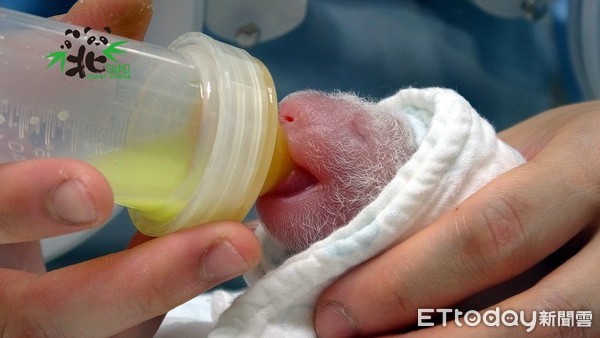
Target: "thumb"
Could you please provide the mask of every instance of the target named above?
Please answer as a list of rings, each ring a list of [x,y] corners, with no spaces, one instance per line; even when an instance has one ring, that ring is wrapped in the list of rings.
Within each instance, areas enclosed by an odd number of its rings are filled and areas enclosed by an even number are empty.
[[[260,244],[252,232],[241,224],[232,222],[219,222],[195,227],[147,241],[133,248],[40,275],[21,271],[0,268],[0,291],[2,303],[0,307],[0,337],[42,336],[47,337],[63,336],[74,337],[89,336],[108,337],[154,318],[158,318],[124,333],[125,336],[152,336],[147,332],[156,330],[161,315],[205,291],[254,267],[260,259]]]

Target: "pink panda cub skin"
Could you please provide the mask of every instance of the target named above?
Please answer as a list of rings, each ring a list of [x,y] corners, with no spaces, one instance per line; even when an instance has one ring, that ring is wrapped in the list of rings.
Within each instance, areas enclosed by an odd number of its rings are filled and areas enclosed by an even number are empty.
[[[290,154],[296,166],[295,170],[273,190],[259,198],[256,205],[261,221],[269,233],[285,246],[290,255],[303,250],[313,243],[328,236],[334,230],[345,225],[363,208],[371,202],[415,151],[417,147],[410,124],[401,112],[386,111],[382,107],[351,94],[343,93],[330,94],[312,91],[304,91],[290,94],[280,104],[279,120],[288,138]],[[556,262],[547,260],[541,262],[523,274],[457,304],[457,308],[468,310],[485,308],[530,287],[556,267]]]
[[[325,93],[314,91],[302,91],[291,94],[282,100],[279,111],[279,121],[287,136],[289,149],[295,168],[285,180],[272,190],[258,199],[256,205],[259,216],[266,229],[292,253],[301,251],[316,241],[326,237],[334,230],[346,224],[365,206],[370,202],[395,175],[397,171],[415,151],[417,147],[409,123],[397,112],[390,112],[373,103],[347,93]]]

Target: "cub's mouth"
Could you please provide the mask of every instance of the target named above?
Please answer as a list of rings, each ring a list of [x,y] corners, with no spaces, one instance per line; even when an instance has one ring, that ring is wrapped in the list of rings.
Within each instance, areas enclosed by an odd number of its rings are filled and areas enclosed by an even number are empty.
[[[273,189],[258,199],[277,199],[294,198],[318,188],[319,184],[319,180],[308,170],[297,165],[286,178]]]

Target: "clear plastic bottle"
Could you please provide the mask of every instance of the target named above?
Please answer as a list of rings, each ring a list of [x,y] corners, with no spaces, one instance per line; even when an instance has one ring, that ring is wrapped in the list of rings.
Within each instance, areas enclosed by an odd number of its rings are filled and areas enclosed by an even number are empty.
[[[108,179],[118,204],[128,207],[134,224],[145,234],[155,236],[172,232],[185,227],[214,220],[241,220],[248,212],[259,193],[273,185],[291,167],[285,141],[278,128],[276,93],[271,76],[263,64],[243,50],[217,41],[200,33],[188,33],[178,38],[167,49],[101,32],[0,8],[0,163],[39,157],[67,157],[85,160],[97,167]]]

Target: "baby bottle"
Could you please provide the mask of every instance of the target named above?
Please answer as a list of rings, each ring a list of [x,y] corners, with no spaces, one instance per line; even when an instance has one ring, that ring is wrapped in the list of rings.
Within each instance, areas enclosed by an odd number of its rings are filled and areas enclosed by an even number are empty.
[[[133,222],[140,231],[148,235],[157,236],[190,226],[216,220],[242,220],[260,193],[266,191],[289,171],[290,162],[284,137],[280,132],[277,116],[277,99],[272,78],[263,64],[243,50],[217,41],[200,33],[189,33],[177,38],[167,49],[110,34],[110,27],[98,31],[0,8],[0,163],[43,157],[71,157],[89,162],[105,175],[113,191],[116,203],[127,207]]]

